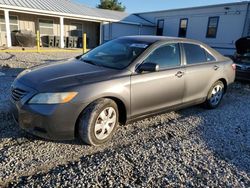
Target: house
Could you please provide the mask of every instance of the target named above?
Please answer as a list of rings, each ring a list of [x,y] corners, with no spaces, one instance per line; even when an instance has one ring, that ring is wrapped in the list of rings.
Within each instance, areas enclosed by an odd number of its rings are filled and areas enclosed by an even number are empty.
[[[209,45],[219,51],[225,55],[233,55],[235,51],[235,41],[240,38],[246,36],[250,36],[250,1],[246,1],[244,2],[240,2],[198,7],[169,10],[147,12],[134,14],[149,21],[153,23],[157,26],[156,33],[158,35],[162,35],[178,37],[185,37],[198,40],[203,42]]]
[[[155,34],[155,25],[148,21],[135,15],[122,12],[92,8],[66,0],[0,0],[0,46],[4,46],[11,47],[13,42],[11,34],[12,31],[21,30],[28,30],[35,34],[38,29],[40,31],[41,37],[46,36],[57,36],[59,47],[64,48],[66,42],[64,37],[73,36],[81,37],[83,33],[87,33],[88,41],[88,47],[92,48],[103,42],[121,36],[128,35]]]

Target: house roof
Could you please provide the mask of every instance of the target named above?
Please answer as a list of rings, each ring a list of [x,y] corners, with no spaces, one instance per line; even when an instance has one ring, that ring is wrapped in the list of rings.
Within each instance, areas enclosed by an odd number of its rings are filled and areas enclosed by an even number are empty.
[[[222,3],[222,4],[220,3],[211,5],[199,6],[183,8],[171,9],[160,10],[156,11],[142,12],[134,13],[134,15],[146,14],[157,13],[171,12],[182,11],[199,9],[210,8],[218,7],[223,6],[228,6],[241,5],[245,5],[250,4],[250,1],[249,0],[247,1],[236,2],[228,3]]]
[[[68,16],[81,18],[89,18],[94,20],[105,21],[121,22],[135,24],[140,24],[144,25],[155,26],[152,23],[133,14],[130,14],[123,12],[93,8],[88,7],[82,4],[75,3],[70,0],[15,0],[0,0],[0,9],[6,8],[16,10],[22,11],[22,10],[26,12],[49,13],[53,15]]]

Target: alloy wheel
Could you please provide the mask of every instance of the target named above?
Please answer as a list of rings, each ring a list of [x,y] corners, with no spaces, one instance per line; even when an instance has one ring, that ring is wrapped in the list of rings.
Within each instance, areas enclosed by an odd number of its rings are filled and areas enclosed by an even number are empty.
[[[94,131],[95,137],[99,140],[103,140],[109,136],[112,132],[116,124],[117,119],[117,115],[115,109],[112,107],[107,107],[109,108],[105,108],[99,115],[96,121]]]
[[[221,101],[223,94],[223,88],[222,86],[218,84],[219,85],[216,85],[213,89],[211,94],[210,103],[214,106],[215,106]]]

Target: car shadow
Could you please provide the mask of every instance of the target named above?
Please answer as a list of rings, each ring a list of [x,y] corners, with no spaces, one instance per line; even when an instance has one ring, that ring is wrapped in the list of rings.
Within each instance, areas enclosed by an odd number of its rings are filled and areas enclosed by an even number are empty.
[[[243,171],[249,174],[250,172],[250,132],[250,118],[243,118],[245,117],[243,109],[239,108],[238,100],[234,100],[232,96],[227,96],[227,94],[218,109],[207,110],[200,106],[197,106],[182,110],[179,111],[182,117],[186,117],[191,116],[201,119],[200,123],[191,131],[198,135],[205,145],[207,149],[213,153],[214,157],[224,161],[229,164],[235,166],[238,170]],[[247,109],[250,113],[250,105],[249,104]],[[241,105],[241,108],[246,108],[246,105]],[[236,111],[232,111],[233,108]]]

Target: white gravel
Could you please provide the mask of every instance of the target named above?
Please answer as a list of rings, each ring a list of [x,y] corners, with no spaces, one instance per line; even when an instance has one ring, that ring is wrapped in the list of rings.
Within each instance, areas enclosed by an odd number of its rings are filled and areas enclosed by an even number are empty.
[[[1,53],[0,51],[0,67],[22,68],[26,68],[43,63],[57,60],[61,60],[71,58],[81,54],[82,53],[76,52],[70,52],[44,53],[21,53],[23,52],[15,53]]]
[[[215,110],[206,110],[198,106],[193,107],[179,111],[167,113],[130,124],[119,128],[112,141],[101,147],[92,147],[84,145],[78,141],[62,142],[54,142],[37,138],[21,130],[14,123],[8,111],[8,93],[9,87],[19,69],[3,69],[6,75],[0,77],[0,165],[0,186],[15,187],[139,187],[250,187],[250,89],[250,85],[245,83],[237,83],[230,87],[220,107]]]

